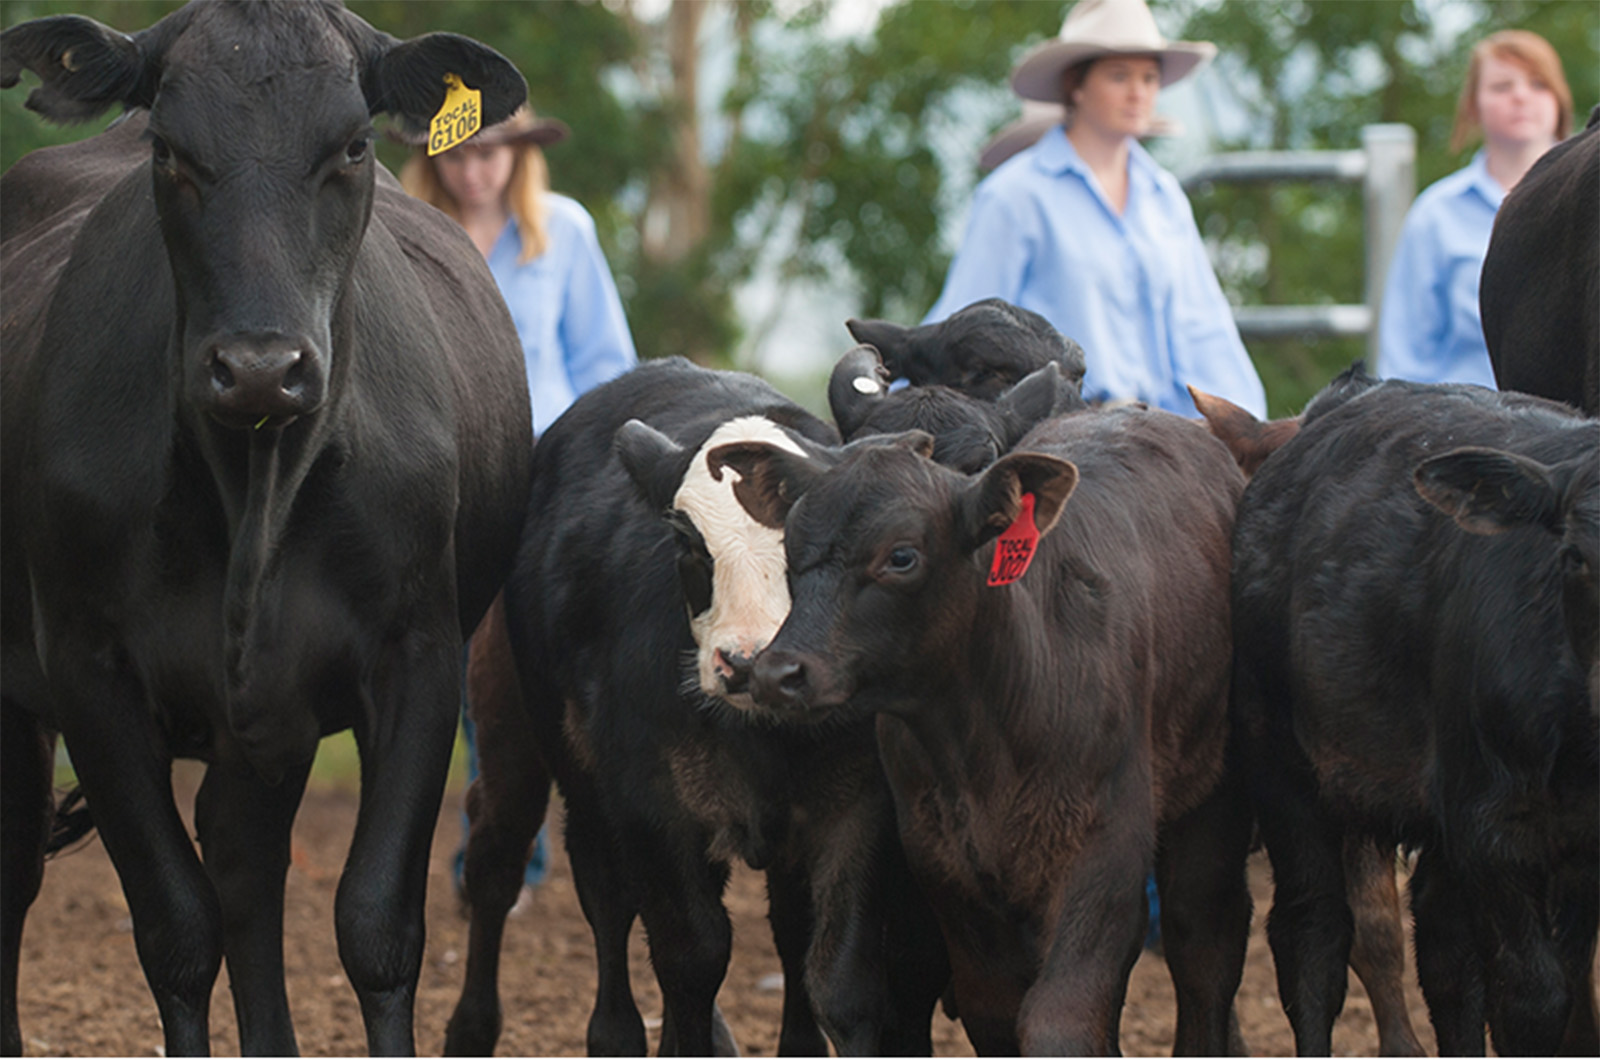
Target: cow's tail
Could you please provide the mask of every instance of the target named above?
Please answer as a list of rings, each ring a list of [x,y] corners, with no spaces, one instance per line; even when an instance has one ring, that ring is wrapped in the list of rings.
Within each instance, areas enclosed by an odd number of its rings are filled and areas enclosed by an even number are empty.
[[[64,794],[57,804],[45,853],[47,857],[58,853],[89,834],[94,828],[94,823],[82,791],[81,787],[74,787]]]

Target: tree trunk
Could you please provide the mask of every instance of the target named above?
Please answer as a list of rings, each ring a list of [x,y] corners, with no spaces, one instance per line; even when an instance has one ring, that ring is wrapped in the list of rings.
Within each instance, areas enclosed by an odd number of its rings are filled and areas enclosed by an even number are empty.
[[[672,82],[665,115],[670,124],[671,154],[666,166],[652,175],[642,227],[642,254],[649,262],[669,264],[680,261],[699,247],[709,235],[711,179],[701,151],[698,105],[699,30],[711,0],[673,0],[667,16],[666,31]]]

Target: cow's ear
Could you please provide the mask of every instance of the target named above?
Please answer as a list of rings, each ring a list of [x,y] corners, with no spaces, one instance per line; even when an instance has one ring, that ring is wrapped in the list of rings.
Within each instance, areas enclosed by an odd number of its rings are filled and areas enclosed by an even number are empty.
[[[852,438],[865,424],[872,411],[877,408],[887,394],[889,377],[876,348],[866,343],[854,348],[841,357],[831,375],[828,388],[829,405],[840,434],[846,441]]]
[[[714,447],[707,454],[708,467],[713,477],[720,480],[726,468],[738,472],[739,480],[733,484],[734,494],[749,515],[764,526],[781,529],[790,509],[834,461],[813,455],[795,453],[766,442],[749,441],[730,443]]]
[[[411,133],[425,132],[447,96],[446,74],[454,74],[467,87],[481,92],[482,125],[486,127],[507,119],[527,99],[526,81],[513,64],[499,52],[470,38],[450,33],[431,33],[402,43],[374,31],[373,38],[389,45],[371,49],[365,64],[363,87],[371,113],[390,113]]]
[[[1032,427],[1056,412],[1058,395],[1064,384],[1059,367],[1055,362],[1051,362],[1024,377],[996,399],[997,407],[1003,412],[1008,431],[1007,447],[1014,444]]]
[[[957,522],[966,551],[972,552],[1011,526],[1021,513],[1023,494],[1034,495],[1034,522],[1040,535],[1048,533],[1058,520],[1065,504],[1078,483],[1078,468],[1071,462],[1040,453],[1018,452],[1002,457],[971,482],[957,499]]]
[[[139,40],[82,16],[66,15],[29,20],[0,33],[0,89],[17,85],[22,69],[29,69],[42,80],[25,101],[28,108],[55,122],[81,122],[97,116],[116,103],[150,106],[155,78],[146,75],[155,65],[141,42],[163,40],[167,34],[154,32],[168,20],[142,33]]]
[[[648,505],[655,511],[665,511],[671,508],[694,453],[638,419],[630,419],[617,430],[613,444],[619,459]]]
[[[1470,533],[1492,535],[1521,525],[1536,525],[1559,532],[1559,491],[1552,479],[1551,469],[1534,460],[1500,450],[1468,446],[1425,460],[1414,470],[1414,485],[1420,495]]]
[[[920,380],[911,379],[912,362],[912,349],[917,329],[900,325],[884,320],[867,320],[851,319],[846,322],[847,328],[858,343],[874,347],[879,353],[883,365],[890,379],[910,379],[913,383]]]

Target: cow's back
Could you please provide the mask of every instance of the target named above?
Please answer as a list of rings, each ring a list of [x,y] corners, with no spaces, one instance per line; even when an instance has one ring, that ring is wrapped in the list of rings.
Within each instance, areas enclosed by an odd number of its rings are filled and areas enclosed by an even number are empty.
[[[1417,494],[1411,479],[1419,462],[1463,445],[1500,448],[1550,464],[1593,449],[1600,426],[1540,399],[1464,386],[1431,387],[1392,381],[1361,394],[1302,429],[1253,479],[1241,506],[1235,545],[1234,599],[1240,676],[1260,691],[1245,702],[1281,704],[1239,719],[1257,735],[1291,733],[1315,770],[1325,798],[1397,839],[1424,840],[1430,814],[1471,815],[1476,799],[1503,797],[1499,790],[1451,798],[1446,777],[1473,783],[1494,775],[1546,775],[1550,726],[1585,698],[1582,673],[1565,646],[1555,551],[1543,528],[1523,527],[1492,536],[1468,534]],[[1487,752],[1501,762],[1486,773],[1480,758]]]

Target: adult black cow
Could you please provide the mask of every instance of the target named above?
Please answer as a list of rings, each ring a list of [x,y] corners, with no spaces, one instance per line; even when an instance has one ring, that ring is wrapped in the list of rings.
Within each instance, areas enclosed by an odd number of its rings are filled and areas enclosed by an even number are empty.
[[[1593,415],[1600,415],[1600,107],[1595,107],[1583,132],[1545,153],[1507,196],[1497,213],[1480,279],[1480,310],[1485,337],[1498,386],[1566,402]]]
[[[929,1020],[945,978],[935,928],[921,923],[894,836],[893,811],[869,726],[788,731],[748,716],[749,665],[788,612],[780,532],[751,521],[732,496],[733,475],[713,475],[703,455],[708,445],[758,438],[789,449],[837,442],[836,432],[751,375],[711,371],[675,360],[649,363],[582,396],[539,440],[524,543],[506,594],[506,617],[521,684],[541,748],[565,798],[567,847],[579,896],[595,937],[600,974],[587,1045],[593,1054],[640,1055],[647,1039],[629,984],[626,941],[635,918],[643,919],[664,1004],[662,1054],[708,1055],[729,1045],[713,1007],[731,952],[730,924],[721,899],[733,858],[767,872],[774,937],[786,977],[781,1052],[826,1052],[818,1021],[841,1054],[924,1053],[931,1049]],[[474,970],[450,1025],[450,1051],[486,1051],[499,1028],[491,973],[473,953]],[[468,852],[468,891],[474,892],[474,848],[498,846],[498,877],[509,897],[536,820],[488,813],[474,821]]]
[[[336,904],[337,937],[374,1053],[411,1052],[413,998],[422,956],[427,858],[458,712],[459,646],[508,572],[528,491],[531,441],[520,344],[481,257],[449,220],[405,195],[374,161],[372,116],[383,111],[422,124],[442,108],[448,74],[479,90],[484,121],[504,118],[525,98],[523,79],[502,56],[469,39],[441,34],[400,42],[331,3],[221,3],[191,4],[132,38],[75,15],[25,22],[0,35],[0,83],[14,84],[25,67],[42,78],[28,105],[53,119],[85,119],[118,102],[141,111],[94,140],[26,158],[5,175],[3,377],[4,1047],[20,1049],[14,995],[22,921],[39,885],[54,730],[63,734],[128,901],[141,962],[161,1013],[168,1055],[206,1052],[211,988],[225,956],[245,1052],[291,1055],[296,1045],[282,977],[282,902],[291,824],[320,736],[351,727],[363,757],[362,805]],[[170,762],[179,755],[209,762],[194,812],[203,864],[171,799]]]
[[[1261,465],[1240,504],[1234,560],[1235,723],[1274,873],[1275,897],[1268,927],[1283,1000],[1301,1054],[1324,1054],[1344,995],[1351,930],[1340,851],[1349,836],[1419,850],[1411,887],[1418,972],[1443,1055],[1483,1054],[1485,1019],[1500,1053],[1554,1054],[1562,1046],[1593,1056],[1597,1047],[1591,972],[1600,907],[1600,749],[1596,723],[1600,614],[1594,577],[1600,544],[1600,424],[1542,399],[1466,386],[1347,382],[1309,405],[1299,432]]]
[[[757,520],[784,528],[793,609],[751,675],[753,697],[790,722],[874,714],[907,856],[940,921],[952,967],[955,1006],[980,1053],[1065,1055],[1115,1052],[1123,997],[1146,927],[1145,877],[1156,864],[1169,966],[1177,986],[1179,1053],[1240,1050],[1231,1004],[1241,972],[1250,912],[1243,871],[1251,824],[1226,776],[1229,534],[1243,478],[1226,450],[1199,426],[1163,412],[1128,408],[1074,413],[1046,421],[979,476],[965,476],[928,460],[933,440],[923,432],[859,441],[854,451],[801,455],[759,443],[717,446],[710,459],[740,472],[736,493]]]
[[[1005,390],[1048,363],[1056,363],[1063,378],[1080,392],[1085,369],[1085,352],[1076,342],[1060,333],[1043,316],[995,297],[970,304],[939,323],[909,327],[882,320],[848,320],[846,326],[856,341],[879,350],[891,379],[903,379],[915,386],[944,385],[981,399],[994,400]]]

